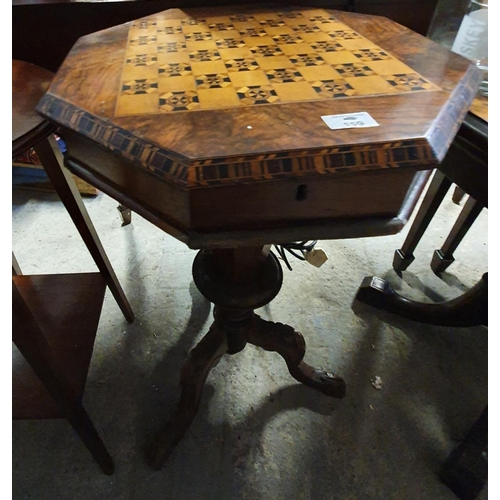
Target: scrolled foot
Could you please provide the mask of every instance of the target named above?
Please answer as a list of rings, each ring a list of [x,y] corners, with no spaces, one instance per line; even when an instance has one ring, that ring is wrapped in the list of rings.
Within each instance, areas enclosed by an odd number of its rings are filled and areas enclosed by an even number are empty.
[[[261,319],[259,316],[255,315],[253,327],[251,328],[248,341],[253,344],[266,350],[276,352],[282,356],[287,364],[290,374],[298,381],[328,396],[339,398],[344,398],[346,391],[346,385],[344,380],[334,373],[314,368],[303,361],[305,353],[305,342],[302,335],[290,326]]]

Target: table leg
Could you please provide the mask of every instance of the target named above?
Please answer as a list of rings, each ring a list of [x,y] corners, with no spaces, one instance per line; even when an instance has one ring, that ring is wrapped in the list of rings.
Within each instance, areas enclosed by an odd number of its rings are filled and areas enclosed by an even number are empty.
[[[395,251],[393,262],[393,267],[395,271],[400,272],[406,270],[415,258],[413,254],[416,247],[435,214],[451,185],[451,181],[442,173],[437,169],[408,234],[401,248]]]
[[[119,204],[117,208],[118,211],[120,215],[122,222],[122,226],[125,226],[130,224],[131,223],[131,219],[132,213],[130,208],[128,208],[121,204]]]
[[[264,320],[255,314],[255,321],[253,327],[250,331],[249,342],[268,351],[274,351],[281,355],[284,359],[293,378],[302,383],[326,395],[338,398],[344,397],[346,392],[346,385],[344,380],[337,375],[329,372],[312,367],[303,361],[306,348],[305,341],[301,333],[297,332],[291,327],[287,325]]]
[[[431,263],[431,269],[437,274],[444,272],[455,260],[453,254],[464,237],[484,207],[477,202],[473,198],[469,197],[452,229],[440,250],[435,250]]]
[[[157,434],[153,442],[147,451],[147,461],[154,470],[160,470],[163,464],[170,456],[189,428],[197,413],[201,399],[203,387],[210,370],[217,365],[222,355],[227,352],[227,342],[223,332],[213,324],[206,336],[191,351],[181,369],[180,383],[181,387],[181,396],[173,416],[163,429]]]
[[[57,144],[54,148],[47,138],[37,144],[34,148],[49,178],[75,225],[119,306],[128,322],[133,322],[134,314],[97,234],[72,177],[62,166],[61,159],[56,158]]]
[[[453,203],[457,204],[459,205],[466,194],[465,190],[464,190],[458,186],[456,186],[453,193],[452,198]]]
[[[181,396],[173,417],[154,439],[146,454],[147,461],[153,469],[159,470],[172,453],[190,426],[198,410],[203,386],[210,371],[224,354],[237,354],[249,343],[270,351],[275,351],[285,359],[290,373],[296,380],[331,397],[343,398],[345,394],[345,383],[343,379],[331,372],[317,369],[303,362],[305,351],[305,341],[301,334],[289,326],[264,320],[255,314],[254,310],[269,303],[279,292],[282,282],[282,272],[278,259],[271,253],[265,254],[261,247],[206,251],[199,252],[193,264],[193,275],[195,283],[203,295],[215,304],[214,321],[209,332],[191,352],[181,371]]]

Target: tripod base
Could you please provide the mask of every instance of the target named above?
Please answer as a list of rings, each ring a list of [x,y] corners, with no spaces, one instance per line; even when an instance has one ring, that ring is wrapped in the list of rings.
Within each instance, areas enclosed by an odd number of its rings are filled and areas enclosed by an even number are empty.
[[[189,428],[198,410],[204,384],[209,373],[224,354],[236,354],[249,343],[282,356],[292,377],[298,381],[326,395],[337,398],[345,397],[346,387],[344,380],[332,372],[314,368],[303,361],[306,349],[304,337],[291,326],[264,320],[252,311],[264,305],[275,297],[281,286],[282,278],[280,264],[273,254],[264,255],[261,248],[226,251],[200,252],[195,260],[193,274],[197,285],[207,298],[216,298],[214,314],[215,320],[207,334],[190,353],[181,370],[181,394],[179,402],[172,418],[157,435],[147,451],[147,460],[152,469],[159,470],[170,456]]]

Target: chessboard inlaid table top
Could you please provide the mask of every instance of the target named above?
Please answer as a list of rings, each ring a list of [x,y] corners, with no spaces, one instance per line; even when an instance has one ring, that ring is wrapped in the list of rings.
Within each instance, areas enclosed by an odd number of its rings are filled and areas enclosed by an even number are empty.
[[[133,161],[167,181],[190,187],[212,182],[239,182],[245,172],[227,172],[227,165],[259,160],[270,155],[297,157],[313,155],[328,156],[338,147],[357,153],[367,147],[382,150],[378,158],[350,164],[342,159],[335,163],[341,168],[368,169],[391,166],[404,156],[402,164],[420,162],[431,164],[442,158],[464,112],[464,103],[474,94],[477,74],[466,60],[440,47],[433,42],[385,18],[301,7],[278,11],[240,7],[182,10],[172,9],[81,38],[72,49],[38,108],[42,115],[85,134],[107,147],[116,149]],[[379,123],[379,127],[331,131],[320,116],[365,111]],[[400,149],[388,164],[381,161],[387,152]],[[220,169],[202,169],[217,164],[225,165]],[[147,162],[154,152],[155,162]]]
[[[240,5],[197,9],[172,9],[81,37],[72,48],[36,109],[41,115],[57,125],[68,146],[66,163],[70,170],[196,249],[208,245],[226,245],[246,239],[238,231],[252,232],[252,242],[291,241],[297,237],[322,238],[386,234],[400,230],[423,184],[413,180],[417,171],[435,168],[442,161],[474,98],[482,75],[470,61],[386,18],[306,7],[268,7]],[[342,128],[331,128],[324,117],[341,116]]]

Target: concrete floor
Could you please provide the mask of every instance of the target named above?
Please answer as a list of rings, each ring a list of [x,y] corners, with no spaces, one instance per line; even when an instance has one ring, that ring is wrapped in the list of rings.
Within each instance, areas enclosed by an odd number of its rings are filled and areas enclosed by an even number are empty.
[[[128,325],[108,290],[105,300],[84,400],[87,409],[116,463],[115,475],[104,476],[67,422],[62,420],[13,422],[13,499],[51,500],[247,499],[376,500],[451,500],[457,498],[435,476],[439,466],[479,415],[487,402],[487,328],[450,328],[422,325],[352,302],[359,285],[367,274],[384,277],[407,297],[425,301],[439,301],[455,297],[476,283],[487,269],[487,210],[483,211],[455,254],[456,262],[439,278],[428,267],[434,248],[439,248],[462,208],[451,202],[451,190],[416,251],[416,260],[400,279],[391,268],[393,252],[402,245],[410,224],[398,236],[319,242],[330,258],[320,269],[292,259],[293,272],[284,269],[284,285],[278,297],[259,313],[266,318],[292,325],[306,337],[308,363],[335,371],[346,379],[349,391],[344,400],[333,400],[293,381],[281,357],[250,346],[236,356],[225,356],[208,378],[199,413],[182,443],[160,473],[150,470],[144,460],[144,447],[174,411],[179,394],[179,369],[190,349],[201,339],[211,322],[211,305],[197,291],[190,276],[194,252],[135,214],[131,225],[122,228],[115,201],[103,194],[84,201],[110,260],[136,314],[136,322]],[[95,271],[95,266],[66,212],[55,196],[17,189],[13,193],[12,246],[24,274]],[[370,382],[376,375],[382,379],[382,390],[376,390]]]

